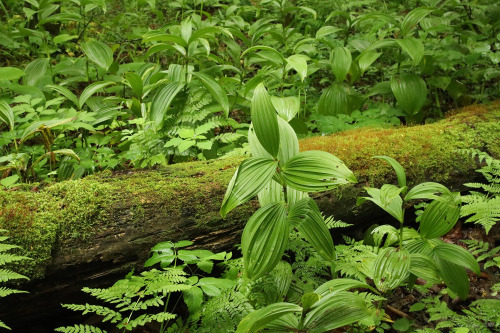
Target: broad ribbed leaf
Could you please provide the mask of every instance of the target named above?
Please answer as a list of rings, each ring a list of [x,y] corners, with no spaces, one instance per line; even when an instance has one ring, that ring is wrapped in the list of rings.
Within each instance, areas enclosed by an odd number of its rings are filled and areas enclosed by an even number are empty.
[[[313,305],[311,309],[307,314],[304,320],[303,327],[305,332],[329,332],[334,329],[348,325],[369,317],[370,313],[363,298],[358,295],[349,292],[341,291],[342,292],[332,293],[322,298]]]
[[[363,51],[357,58],[358,63],[360,71],[361,71],[361,75],[365,73],[365,72],[378,58],[382,53],[380,53],[373,51]]]
[[[419,113],[425,103],[427,96],[427,89],[425,81],[421,77],[414,74],[403,74],[399,77],[393,77],[391,80],[391,88],[399,105],[403,110],[407,116],[413,116]]]
[[[328,281],[317,288],[314,292],[322,296],[324,296],[330,293],[336,293],[342,291],[346,291],[350,289],[360,288],[367,289],[371,289],[372,291],[376,291],[375,289],[364,282],[357,280],[345,278],[339,278]]]
[[[88,99],[95,93],[104,88],[110,85],[114,84],[114,82],[108,81],[100,81],[94,83],[90,85],[85,88],[80,96],[78,105],[80,109],[84,107],[83,106]]]
[[[317,106],[318,112],[321,114],[332,116],[336,116],[340,114],[346,114],[350,115],[352,111],[360,109],[363,99],[353,88],[337,82],[334,82],[331,86],[323,90]]]
[[[256,51],[260,50],[267,51],[267,54],[272,57],[272,60],[276,62],[281,64],[282,67],[286,62],[286,60],[281,53],[280,53],[273,48],[266,46],[253,46],[244,51],[241,55],[242,59],[246,54],[250,53],[254,53]]]
[[[28,138],[35,133],[41,128],[52,128],[63,124],[68,123],[76,119],[76,116],[75,118],[57,119],[45,121],[39,121],[35,122],[30,125],[25,129],[21,138],[21,142],[23,142]]]
[[[448,288],[449,288],[458,295],[461,299],[465,300],[467,298],[469,291],[469,279],[467,273],[463,267],[443,259],[438,258],[434,258],[440,276]]]
[[[457,245],[443,242],[435,247],[434,248],[431,254],[434,258],[439,258],[469,269],[476,273],[478,276],[480,273],[480,268],[476,260],[472,254],[463,248]]]
[[[235,333],[253,333],[258,331],[274,320],[275,320],[287,314],[292,313],[301,312],[302,308],[299,306],[294,304],[281,302],[272,304],[264,308],[252,312],[241,320]]]
[[[301,81],[305,81],[304,80],[307,76],[308,67],[307,62],[310,58],[307,56],[299,54],[294,54],[286,59],[287,63],[286,70],[289,71],[290,69],[294,69],[297,73],[301,79]]]
[[[297,96],[282,97],[278,97],[272,96],[271,99],[272,103],[276,110],[279,116],[288,122],[296,116],[300,109],[300,100]]]
[[[48,85],[44,87],[46,88],[44,89],[53,90],[61,94],[71,101],[75,106],[79,108],[79,103],[78,99],[74,93],[72,92],[67,88],[63,86],[57,85]]]
[[[411,253],[410,256],[410,269],[409,267],[410,272],[417,277],[424,279],[428,283],[440,283],[441,279],[438,274],[438,270],[433,260],[428,256],[421,253]]]
[[[106,71],[107,71],[113,62],[113,53],[110,47],[104,43],[96,40],[92,40],[82,44],[81,47],[82,49],[90,60]]]
[[[220,210],[220,214],[225,217],[227,213],[237,206],[249,200],[258,194],[269,182],[275,173],[278,162],[271,159],[261,158],[249,158],[240,164],[229,184]]]
[[[141,100],[143,93],[143,82],[140,76],[135,73],[131,72],[125,74],[126,84],[131,88],[134,95],[137,99]]]
[[[420,7],[414,9],[407,14],[404,19],[401,25],[401,32],[402,36],[404,36],[408,35],[423,18],[433,11],[433,9],[425,7]]]
[[[460,207],[461,199],[459,193],[451,193],[449,194],[445,194],[438,199],[440,200],[435,200],[428,205],[421,216],[420,225],[420,233],[423,238],[431,239],[445,235],[449,231],[451,230],[458,220],[460,212]]]
[[[62,155],[70,157],[80,162],[80,159],[78,155],[71,149],[58,149],[60,150],[51,151],[47,152],[40,157],[32,164],[31,168],[33,168],[41,161],[45,158],[57,155]]]
[[[332,238],[321,213],[314,200],[310,198],[304,198],[293,205],[290,211],[289,216],[290,221],[297,229],[302,237],[306,239],[325,260],[332,261],[335,259],[335,251]]]
[[[150,114],[149,115],[149,120],[153,121],[155,129],[161,129],[165,115],[169,112],[170,105],[175,97],[180,91],[184,87],[184,83],[178,82],[170,82],[164,86],[157,92],[152,101]]]
[[[375,246],[380,247],[383,245],[383,247],[387,247],[392,245],[396,243],[399,239],[399,230],[394,227],[390,225],[382,225],[373,229],[371,233]]]
[[[143,35],[143,43],[150,42],[170,42],[175,43],[183,47],[187,47],[188,46],[186,42],[179,36],[163,33],[165,32],[157,31],[150,31]]]
[[[0,78],[3,80],[15,81],[25,75],[25,72],[20,69],[13,67],[0,67]]]
[[[229,103],[227,93],[218,82],[208,75],[204,73],[198,72],[193,72],[192,75],[198,78],[200,81],[210,93],[213,97],[219,104],[222,108],[226,117],[228,117],[229,113]]]
[[[25,68],[25,75],[23,79],[24,85],[32,86],[36,86],[37,82],[43,77],[44,77],[49,67],[49,59],[45,58],[41,58],[33,61]]]
[[[420,40],[410,37],[407,38],[401,39],[397,39],[397,42],[402,49],[407,53],[408,53],[412,60],[413,60],[413,64],[414,66],[418,65],[421,61],[424,55],[425,50],[423,44]]]
[[[249,220],[244,229],[241,242],[245,271],[247,275],[250,279],[256,279],[266,274],[272,270],[282,258],[288,242],[290,227],[287,217],[287,208],[284,202],[268,204],[255,212]]]
[[[277,114],[267,91],[261,82],[255,89],[251,104],[251,117],[255,133],[260,143],[272,157],[277,157],[280,145],[280,137]]]
[[[406,176],[404,168],[394,159],[390,157],[386,156],[376,156],[373,158],[381,159],[385,161],[390,164],[393,168],[397,176],[399,188],[400,187],[402,188],[407,186],[406,181]]]
[[[259,202],[260,206],[264,206],[272,203],[284,201],[284,195],[283,186],[274,180],[272,178],[258,194]]]
[[[4,122],[12,131],[14,128],[14,115],[10,105],[3,101],[0,101],[0,121]]]
[[[327,35],[335,33],[343,30],[343,29],[331,26],[323,26],[316,32],[316,36],[314,36],[318,39]]]
[[[390,247],[382,250],[378,255],[376,261],[375,259],[374,268],[373,279],[377,289],[384,293],[397,287],[409,276],[410,261],[410,254],[406,249],[394,248]]]
[[[355,183],[357,180],[353,174],[340,159],[329,153],[321,151],[306,151],[298,154],[291,158],[281,169],[281,175],[287,185],[296,190],[307,192],[316,192],[334,189],[337,185],[349,183]]]
[[[381,189],[371,188],[365,188],[369,196],[370,197],[364,197],[358,198],[358,205],[362,204],[366,200],[374,202],[377,205],[399,221],[400,223],[404,223],[403,222],[404,215],[402,207],[403,201],[399,194],[405,189],[392,185],[388,184],[384,184]]]
[[[419,199],[427,199],[432,200],[442,198],[435,194],[445,194],[450,195],[451,193],[446,187],[438,183],[430,182],[426,182],[417,185],[410,190],[404,198],[405,202],[412,200]]]
[[[338,82],[343,82],[346,78],[348,72],[351,66],[352,61],[352,57],[351,53],[348,48],[344,47],[336,47],[333,52],[332,67],[335,77]]]

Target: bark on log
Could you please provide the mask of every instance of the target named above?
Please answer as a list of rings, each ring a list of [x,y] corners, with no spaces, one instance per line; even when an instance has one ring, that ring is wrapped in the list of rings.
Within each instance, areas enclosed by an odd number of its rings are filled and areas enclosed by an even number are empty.
[[[229,180],[241,159],[223,159],[214,161],[185,163],[152,170],[128,170],[114,173],[106,172],[80,180],[63,182],[43,189],[39,192],[25,191],[0,192],[0,227],[10,231],[11,240],[25,248],[25,254],[34,259],[23,271],[34,279],[24,287],[30,294],[12,296],[13,301],[5,303],[0,312],[0,318],[9,318],[8,323],[18,332],[45,332],[37,329],[35,324],[53,320],[52,314],[61,314],[60,302],[76,303],[83,286],[95,287],[108,285],[145,261],[150,248],[160,241],[194,240],[196,246],[214,251],[229,250],[240,241],[240,235],[246,221],[257,207],[257,203],[253,201],[234,210],[223,220],[218,213]],[[341,159],[354,171],[359,183],[314,196],[324,214],[360,226],[380,222],[387,223],[391,217],[368,203],[356,208],[356,198],[363,193],[363,186],[379,186],[386,182],[395,183],[396,178],[389,165],[371,156],[388,155],[399,161],[406,170],[409,186],[425,181],[440,182],[455,190],[471,179],[477,166],[474,160],[456,152],[459,148],[476,148],[500,157],[500,104],[491,106],[469,107],[435,124],[395,129],[362,129],[325,137],[315,137],[301,141],[301,150],[320,150],[329,151]]]

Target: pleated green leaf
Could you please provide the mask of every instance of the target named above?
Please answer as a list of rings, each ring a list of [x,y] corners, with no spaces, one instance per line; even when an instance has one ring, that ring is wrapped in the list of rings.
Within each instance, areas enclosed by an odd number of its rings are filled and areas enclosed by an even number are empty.
[[[272,304],[264,308],[252,312],[248,315],[242,319],[237,328],[236,333],[252,333],[257,332],[271,322],[287,314],[301,312],[302,308],[299,306],[294,304],[281,302]]]
[[[469,283],[469,279],[467,273],[463,267],[446,260],[435,257],[434,259],[439,272],[439,274],[445,284],[449,288],[458,295],[461,299],[465,300],[468,296],[470,284]]]
[[[63,86],[57,85],[47,85],[46,87],[45,85],[45,90],[53,90],[59,93],[64,96],[69,100],[77,107],[79,108],[80,106],[78,99],[74,93],[72,92],[67,88]]]
[[[414,9],[407,14],[404,19],[401,25],[401,32],[402,36],[406,36],[407,35],[418,25],[420,21],[433,11],[433,9],[426,7],[420,7]]]
[[[247,54],[255,53],[256,51],[261,50],[267,52],[267,56],[270,57],[270,60],[276,63],[281,65],[286,64],[286,60],[281,53],[280,53],[273,48],[272,48],[268,46],[262,46],[258,45],[260,46],[253,46],[244,51],[241,55],[241,59],[242,58]]]
[[[435,200],[428,205],[421,216],[420,225],[420,233],[423,238],[431,239],[445,235],[449,231],[451,230],[458,220],[460,212],[460,205],[461,201],[459,193],[449,193],[441,196],[439,200]]]
[[[395,96],[399,106],[401,107],[407,116],[413,116],[419,113],[425,103],[427,96],[427,87],[425,81],[421,77],[414,74],[403,74],[397,78],[396,76],[391,79],[391,88]]]
[[[363,51],[357,58],[358,63],[360,71],[361,71],[361,75],[365,73],[365,72],[378,58],[382,53],[380,53],[373,51]]]
[[[449,195],[452,193],[446,187],[438,183],[430,182],[426,182],[417,185],[408,192],[404,198],[405,202],[412,200],[419,199],[427,199],[432,200],[442,198],[435,194],[445,194]]]
[[[150,115],[149,113],[149,118],[154,124],[154,126],[157,130],[162,128],[165,116],[168,112],[171,104],[173,100],[180,91],[184,87],[184,83],[180,82],[170,82],[161,88],[155,95],[152,101]]]
[[[26,74],[23,70],[13,67],[0,67],[0,78],[3,80],[16,81],[20,78]]]
[[[88,58],[93,62],[106,71],[107,71],[113,62],[113,53],[110,47],[106,44],[102,42],[94,40],[81,44],[82,51],[83,50]]]
[[[170,42],[175,43],[181,46],[182,47],[186,47],[189,45],[184,40],[182,37],[165,33],[160,31],[150,31],[143,35],[143,43],[150,42]]]
[[[228,117],[229,113],[229,103],[227,93],[218,82],[208,75],[204,73],[198,72],[193,72],[192,75],[198,78],[200,81],[222,108],[226,117]]]
[[[37,82],[45,76],[49,67],[49,58],[41,58],[35,60],[28,64],[25,70],[25,76],[23,77],[23,81],[24,85],[31,86],[36,86]]]
[[[223,201],[220,211],[221,216],[225,217],[227,213],[237,206],[249,200],[258,194],[270,181],[276,171],[276,169],[278,162],[271,159],[261,158],[249,158],[241,163],[230,182]]]
[[[305,81],[304,80],[307,76],[308,67],[307,62],[310,58],[307,56],[299,54],[294,54],[286,59],[287,63],[286,67],[286,71],[289,71],[290,69],[294,69],[297,73],[301,79],[301,81]]]
[[[371,201],[377,205],[399,221],[401,223],[403,223],[403,211],[402,207],[403,201],[399,194],[405,189],[392,185],[388,184],[384,184],[381,189],[371,188],[365,188],[369,196],[370,197],[364,197],[358,198],[358,206],[366,200]]]
[[[131,72],[125,74],[125,83],[131,88],[133,93],[136,98],[140,100],[142,99],[143,91],[143,82],[141,78],[138,74]]]
[[[249,220],[244,229],[241,242],[245,271],[246,275],[251,279],[256,279],[266,274],[272,270],[282,258],[288,242],[290,227],[289,221],[287,218],[287,208],[284,202],[268,204],[255,212]]]
[[[284,195],[283,186],[274,180],[272,178],[258,194],[259,202],[260,206],[264,206],[271,203],[284,201]]]
[[[101,81],[93,83],[85,88],[80,96],[78,104],[79,108],[81,109],[85,103],[93,94],[106,87],[110,85],[114,84],[114,82],[108,81]]]
[[[322,114],[332,116],[336,116],[340,114],[346,114],[350,115],[352,111],[360,109],[363,98],[351,87],[335,82],[331,86],[323,90],[319,100],[317,108],[319,113]]]
[[[406,176],[404,168],[394,159],[390,157],[386,156],[376,156],[372,158],[374,158],[381,159],[385,161],[390,164],[393,168],[396,174],[398,180],[398,184],[400,188],[406,187],[407,186],[406,181]]]
[[[255,89],[251,104],[251,118],[255,133],[260,143],[271,156],[277,157],[280,146],[280,137],[277,114],[270,97],[262,82]]]
[[[304,320],[303,327],[305,332],[329,332],[334,329],[348,325],[371,316],[364,300],[358,295],[349,292],[341,291],[342,292],[332,293],[322,298],[313,305],[311,309],[307,314]]]
[[[390,247],[382,250],[378,254],[374,264],[373,280],[378,290],[385,292],[396,288],[409,276],[410,270],[410,254],[406,249],[394,248]]]
[[[348,48],[344,47],[335,47],[333,52],[332,67],[335,77],[338,82],[343,82],[346,78],[348,72],[351,66],[352,61],[352,57],[351,53]]]
[[[424,279],[428,283],[440,283],[441,279],[439,275],[437,267],[432,259],[428,256],[421,253],[410,253],[410,273],[418,277]]]
[[[476,273],[478,276],[480,273],[480,268],[476,260],[472,254],[460,246],[443,242],[435,247],[434,248],[431,255],[436,258],[440,258],[469,269]]]
[[[364,282],[357,280],[345,278],[339,278],[328,281],[317,288],[314,292],[319,295],[324,296],[330,293],[336,293],[342,291],[346,291],[350,289],[358,289],[356,288],[370,289],[375,292],[377,291],[375,289]]]
[[[0,121],[4,122],[12,131],[14,128],[14,116],[13,111],[10,106],[9,104],[8,104],[4,101],[0,101]]]
[[[410,37],[402,39],[398,39],[396,40],[400,47],[410,56],[413,61],[414,66],[418,65],[421,61],[424,55],[425,50],[423,44],[420,40]]]
[[[271,99],[272,103],[276,110],[279,116],[288,122],[294,118],[298,113],[300,109],[300,100],[297,96],[282,97],[278,97],[272,96]]]
[[[306,151],[298,154],[291,158],[281,169],[281,175],[288,186],[294,189],[305,192],[316,192],[334,189],[336,187],[341,184],[354,183],[357,181],[352,171],[348,169],[342,161],[333,155],[329,153],[321,151]]]
[[[289,213],[289,218],[292,225],[299,231],[300,235],[306,239],[325,260],[332,261],[335,259],[335,251],[332,238],[321,213],[317,205],[313,199],[309,198],[304,198],[293,205]]]
[[[38,131],[43,128],[53,128],[60,125],[71,122],[72,121],[76,119],[76,117],[74,118],[58,119],[43,121],[39,121],[35,122],[30,125],[25,129],[21,138],[21,142],[23,142]]]

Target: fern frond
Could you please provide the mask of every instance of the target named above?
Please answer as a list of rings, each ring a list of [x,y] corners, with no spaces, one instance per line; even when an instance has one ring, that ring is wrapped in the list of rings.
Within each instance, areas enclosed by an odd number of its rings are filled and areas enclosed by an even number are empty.
[[[129,321],[125,321],[121,323],[116,327],[120,328],[124,328],[130,331],[138,326],[142,326],[148,323],[155,321],[160,323],[171,320],[176,318],[176,315],[166,312],[155,314],[144,314],[134,319]]]
[[[5,287],[0,287],[0,297],[5,297],[12,294],[24,293],[28,293],[29,292],[15,289],[13,289]]]
[[[488,198],[482,195],[466,195],[463,200],[467,203],[461,207],[461,216],[467,216],[472,215],[464,222],[472,222],[483,225],[487,234],[500,218],[500,196],[492,198]]]
[[[15,262],[23,260],[30,260],[32,259],[25,256],[16,255],[4,253],[0,253],[0,265],[4,265],[8,263]]]
[[[230,143],[234,142],[243,137],[244,137],[244,135],[237,133],[225,133],[218,135],[214,138],[224,143]]]
[[[29,279],[26,276],[19,274],[7,269],[0,269],[0,282],[5,282],[10,280],[19,279]]]
[[[94,313],[100,316],[104,317],[103,322],[108,320],[113,323],[115,323],[122,319],[122,314],[104,306],[85,304],[86,305],[74,304],[62,304],[63,307],[73,311],[82,311],[82,315],[89,313]]]
[[[60,327],[55,329],[56,332],[69,333],[106,333],[108,332],[97,327],[90,325],[85,325],[79,324],[81,325],[76,324],[78,325],[64,327]]]

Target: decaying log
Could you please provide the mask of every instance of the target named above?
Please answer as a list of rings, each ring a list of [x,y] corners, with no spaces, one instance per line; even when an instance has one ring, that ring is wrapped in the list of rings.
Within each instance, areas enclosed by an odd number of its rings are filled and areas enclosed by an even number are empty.
[[[105,172],[79,180],[62,182],[42,189],[38,192],[17,190],[0,192],[0,227],[9,230],[11,241],[22,246],[33,261],[26,265],[23,272],[34,279],[23,288],[30,290],[30,294],[13,296],[14,300],[3,304],[0,318],[9,318],[8,323],[20,332],[37,332],[35,323],[41,323],[61,314],[60,302],[76,303],[80,288],[109,285],[135,267],[139,267],[147,258],[149,249],[157,243],[166,240],[194,240],[195,246],[216,251],[231,251],[240,241],[240,235],[246,221],[257,208],[257,203],[253,201],[235,209],[223,220],[218,213],[226,187],[241,158],[185,163],[152,170],[128,170],[117,172]],[[391,217],[368,203],[357,208],[355,199],[362,194],[365,186],[379,186],[386,182],[395,183],[395,175],[389,165],[371,156],[388,155],[399,161],[406,170],[410,186],[426,181],[437,181],[455,190],[473,177],[477,164],[473,159],[455,151],[462,148],[476,148],[500,157],[500,105],[466,108],[443,120],[432,124],[394,129],[361,129],[328,136],[310,138],[301,141],[301,150],[324,150],[332,153],[341,159],[354,171],[359,183],[314,196],[323,213],[356,225],[351,231],[373,223],[390,221]]]

